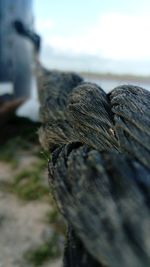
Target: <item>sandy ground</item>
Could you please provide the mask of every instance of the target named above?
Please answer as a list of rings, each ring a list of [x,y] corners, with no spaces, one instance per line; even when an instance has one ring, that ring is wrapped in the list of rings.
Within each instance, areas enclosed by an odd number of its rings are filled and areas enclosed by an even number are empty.
[[[26,262],[23,255],[28,249],[28,251],[33,248],[47,240],[52,234],[53,230],[49,224],[44,221],[45,215],[50,209],[50,204],[46,201],[42,201],[38,200],[34,201],[23,201],[19,199],[16,195],[6,191],[2,189],[2,183],[13,182],[14,176],[22,169],[28,169],[36,162],[37,158],[30,153],[26,152],[19,156],[21,160],[17,169],[13,168],[10,163],[0,161],[0,267],[35,267]],[[53,261],[49,260],[49,261],[39,266],[48,267],[61,267],[61,259]],[[48,186],[47,183],[47,173],[45,172],[43,183]]]

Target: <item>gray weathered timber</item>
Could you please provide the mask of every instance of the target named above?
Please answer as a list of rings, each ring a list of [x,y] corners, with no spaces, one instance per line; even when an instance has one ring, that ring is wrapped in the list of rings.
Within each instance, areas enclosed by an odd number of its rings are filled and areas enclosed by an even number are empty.
[[[56,200],[60,209],[69,222],[74,227],[75,231],[81,239],[87,249],[99,263],[108,266],[117,267],[121,266],[126,267],[141,267],[150,266],[150,212],[149,208],[150,192],[150,174],[149,170],[136,161],[130,159],[126,156],[115,152],[99,152],[88,147],[73,143],[63,147],[55,154],[50,165],[50,177]],[[142,172],[145,180],[140,181]]]
[[[139,87],[130,85],[131,86],[121,86],[116,88],[110,93],[110,97],[112,108],[112,112],[114,113],[115,129],[119,144],[123,151],[127,151],[132,156],[130,157],[135,157],[142,163],[146,166],[150,168],[150,92]]]
[[[68,267],[104,267],[100,264],[92,257],[91,256],[85,248],[80,238],[78,238],[75,232],[70,225],[68,228],[68,230],[66,244],[65,246],[63,266]]]
[[[39,131],[40,141],[42,145],[46,150],[56,145],[69,142],[71,140],[75,140],[75,136],[72,127],[69,123],[67,119],[67,112],[66,110],[68,94],[78,85],[83,81],[81,77],[76,74],[72,73],[63,72],[55,71],[49,71],[43,70],[42,75],[38,78],[39,97],[41,105],[40,111],[41,119],[43,125]]]
[[[150,113],[150,93],[141,88],[133,86],[120,86],[107,95],[101,88],[94,84],[83,83],[81,78],[74,74],[66,74],[59,72],[45,72],[42,83],[39,87],[39,91],[41,103],[41,116],[43,125],[39,133],[41,142],[45,148],[52,152],[52,158],[49,163],[49,179],[55,199],[60,210],[68,222],[69,226],[68,235],[64,257],[64,267],[121,267],[150,267],[150,167],[149,163],[150,155],[150,135],[149,131]]]
[[[69,98],[68,103],[68,111],[70,120],[75,130],[79,140],[84,143],[96,148],[102,150],[114,147],[118,147],[117,139],[115,138],[113,120],[113,113],[112,113],[108,97],[106,93],[98,86],[94,84],[90,83],[83,83],[72,91],[72,93]]]

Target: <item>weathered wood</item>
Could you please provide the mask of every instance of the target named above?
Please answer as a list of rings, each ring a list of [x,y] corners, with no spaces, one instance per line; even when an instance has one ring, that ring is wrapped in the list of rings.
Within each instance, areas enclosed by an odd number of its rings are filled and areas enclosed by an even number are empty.
[[[110,94],[110,98],[112,107],[112,111],[114,114],[115,130],[118,140],[120,146],[124,152],[128,152],[131,156],[131,157],[135,157],[142,163],[146,166],[150,168],[150,92],[142,88],[135,86],[130,85],[126,86],[121,86],[114,89]]]
[[[84,143],[96,148],[100,150],[108,149],[112,147],[118,147],[117,139],[115,138],[113,120],[113,113],[112,113],[108,97],[107,95],[101,88],[94,84],[88,83],[84,83],[73,90],[69,98],[68,105],[68,117],[74,128],[78,140]]]
[[[64,263],[65,267],[87,266],[130,267],[146,267],[150,265],[150,164],[150,135],[149,131],[150,121],[150,111],[149,107],[150,99],[150,93],[143,89],[132,86],[120,86],[107,95],[99,86],[89,83],[80,84],[82,79],[59,72],[50,73],[46,72],[44,79],[44,85],[41,85],[40,97],[42,105],[41,110],[43,126],[40,132],[40,138],[43,146],[52,152],[52,159],[49,163],[49,173],[50,183],[58,206],[71,227],[69,238],[67,244]],[[83,246],[80,251],[80,241]]]
[[[65,249],[64,253],[64,257],[63,266],[68,267],[104,267],[101,265],[95,260],[91,256],[85,248],[83,244],[79,238],[77,236],[73,229],[69,225],[68,231]]]
[[[117,267],[121,266],[138,267],[150,266],[150,214],[149,210],[150,190],[150,174],[149,169],[145,168],[139,163],[123,155],[116,152],[99,152],[88,147],[77,144],[71,144],[63,147],[54,153],[50,167],[50,177],[56,200],[65,217],[74,228],[76,233],[81,239],[87,249],[99,263],[108,266]],[[144,178],[141,179],[141,172]]]
[[[67,116],[67,111],[66,109],[68,96],[71,91],[78,85],[82,82],[82,78],[74,73],[70,73],[55,71],[49,71],[43,70],[42,75],[38,78],[39,97],[41,105],[40,111],[41,119],[43,125],[40,130],[39,134],[40,138],[40,142],[45,149],[51,148],[62,143],[67,143],[70,139],[75,140],[75,136],[72,127],[68,121]]]

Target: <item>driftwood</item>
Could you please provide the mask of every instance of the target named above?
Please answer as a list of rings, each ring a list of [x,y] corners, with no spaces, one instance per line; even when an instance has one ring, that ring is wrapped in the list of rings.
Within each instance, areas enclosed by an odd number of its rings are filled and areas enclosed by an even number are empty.
[[[140,163],[131,160],[125,156],[116,152],[99,152],[84,146],[78,147],[79,144],[72,144],[64,147],[53,155],[53,160],[50,164],[51,176],[51,181],[55,194],[56,199],[60,209],[69,222],[74,227],[75,231],[80,237],[87,249],[99,263],[102,263],[107,266],[149,266],[150,261],[149,254],[150,249],[149,244],[150,222],[149,210],[150,188],[150,175],[149,170],[143,167]]]
[[[65,144],[71,140],[75,140],[75,137],[72,126],[67,119],[67,113],[66,108],[68,96],[73,89],[75,87],[83,81],[81,77],[73,73],[67,73],[55,71],[50,72],[50,71],[43,70],[38,80],[39,96],[40,101],[41,105],[40,111],[41,115],[41,120],[43,124],[39,131],[40,131],[39,135],[42,146],[46,149],[50,149],[61,144]]]
[[[41,103],[41,117],[43,124],[39,132],[41,144],[52,153],[52,158],[49,163],[49,179],[58,207],[68,222],[69,226],[68,237],[65,251],[64,262],[64,267],[95,267],[99,266],[118,267],[150,267],[150,143],[150,93],[142,88],[131,86],[120,86],[107,95],[101,88],[94,84],[83,83],[81,78],[74,74],[55,72],[43,72],[43,77],[39,87],[39,92]]]

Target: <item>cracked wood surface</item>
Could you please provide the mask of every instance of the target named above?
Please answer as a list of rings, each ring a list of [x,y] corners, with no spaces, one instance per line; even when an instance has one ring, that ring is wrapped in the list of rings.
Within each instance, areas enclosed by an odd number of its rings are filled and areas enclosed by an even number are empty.
[[[150,93],[144,89],[131,85],[118,86],[107,95],[97,84],[84,83],[78,75],[71,73],[54,72],[43,73],[42,82],[39,86],[39,93],[41,101],[41,117],[43,124],[39,132],[40,140],[43,147],[52,152],[52,158],[49,163],[49,178],[53,193],[58,206],[68,222],[69,226],[69,237],[66,246],[64,261],[64,266],[69,267],[100,266],[121,267],[145,267],[150,265],[150,151]]]

